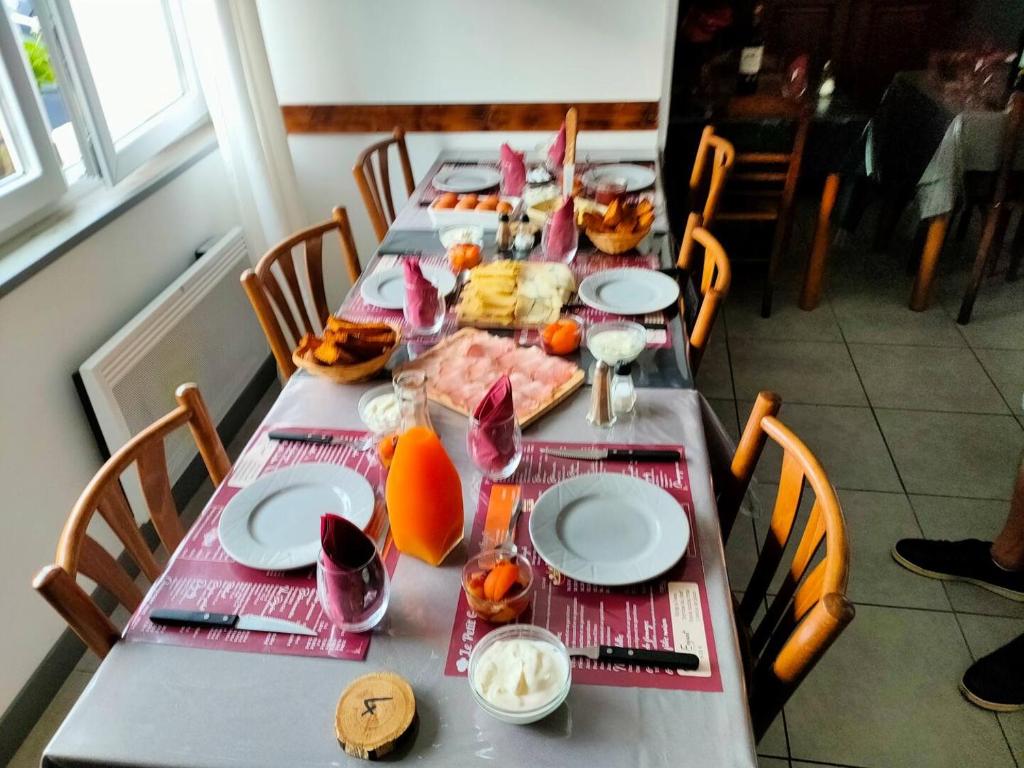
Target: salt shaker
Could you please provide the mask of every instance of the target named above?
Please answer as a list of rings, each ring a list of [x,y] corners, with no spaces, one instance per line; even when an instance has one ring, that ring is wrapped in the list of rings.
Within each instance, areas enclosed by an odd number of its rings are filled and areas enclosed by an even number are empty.
[[[513,242],[513,249],[517,252],[528,253],[532,250],[535,240],[535,236],[528,215],[524,213],[519,222]]]
[[[587,417],[588,421],[595,426],[602,427],[611,427],[615,422],[616,418],[612,406],[612,388],[611,384],[612,368],[606,363],[602,361],[597,361],[592,388],[592,398],[590,410]]]
[[[619,416],[627,414],[633,411],[637,398],[631,371],[631,363],[620,363],[616,366],[611,385],[612,408],[615,415]]]
[[[513,242],[512,226],[510,220],[509,214],[502,212],[499,216],[499,221],[495,236],[496,248],[499,252],[505,252],[511,250]]]

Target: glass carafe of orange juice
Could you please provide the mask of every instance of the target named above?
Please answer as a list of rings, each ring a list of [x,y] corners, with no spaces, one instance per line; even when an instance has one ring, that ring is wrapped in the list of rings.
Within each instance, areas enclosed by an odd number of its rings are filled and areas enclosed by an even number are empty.
[[[392,538],[399,551],[419,558],[433,565],[439,565],[463,537],[463,505],[461,481],[455,467],[435,433],[424,426],[416,426],[400,434],[387,478],[386,499]]]
[[[427,401],[426,376],[423,371],[407,371],[399,374],[394,381],[394,388],[400,415],[399,435],[416,426],[421,426],[434,431],[430,418]]]

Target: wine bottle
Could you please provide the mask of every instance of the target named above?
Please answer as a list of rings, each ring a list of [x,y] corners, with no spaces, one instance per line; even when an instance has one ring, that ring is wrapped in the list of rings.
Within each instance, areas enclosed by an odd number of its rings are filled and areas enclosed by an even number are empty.
[[[744,45],[741,50],[737,86],[737,94],[750,95],[756,92],[764,54],[764,39],[762,26],[764,6],[762,2],[756,2],[752,14],[751,25]]]

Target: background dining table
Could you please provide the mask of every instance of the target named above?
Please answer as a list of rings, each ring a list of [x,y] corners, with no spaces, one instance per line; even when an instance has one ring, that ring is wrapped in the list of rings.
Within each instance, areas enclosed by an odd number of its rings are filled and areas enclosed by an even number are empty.
[[[400,556],[394,576],[391,602],[384,623],[375,631],[365,661],[235,652],[141,642],[118,642],[44,752],[43,765],[68,768],[101,765],[190,768],[358,765],[338,745],[334,730],[335,705],[341,692],[354,677],[387,669],[408,678],[416,694],[419,719],[417,736],[404,760],[425,766],[482,765],[695,767],[714,766],[754,768],[757,764],[730,590],[711,479],[712,472],[703,423],[707,408],[692,386],[682,342],[676,355],[650,357],[649,366],[678,369],[661,384],[639,388],[635,415],[603,430],[586,422],[590,397],[587,387],[524,431],[524,440],[636,444],[676,444],[684,447],[706,589],[721,691],[715,692],[575,684],[566,703],[544,721],[527,727],[504,724],[484,713],[475,703],[465,678],[445,675],[445,662],[460,590],[465,543],[438,569],[411,557]],[[379,382],[342,386],[300,371],[289,380],[262,426],[362,429],[355,404],[364,391]],[[467,539],[470,534],[482,479],[465,450],[466,417],[431,405],[431,418],[462,479]],[[375,258],[387,255],[389,239],[414,236],[398,225]]]

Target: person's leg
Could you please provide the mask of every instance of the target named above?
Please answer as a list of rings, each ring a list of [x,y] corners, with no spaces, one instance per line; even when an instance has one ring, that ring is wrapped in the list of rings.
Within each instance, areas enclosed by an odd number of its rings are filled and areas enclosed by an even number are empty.
[[[993,543],[991,554],[997,565],[1007,570],[1014,571],[1024,571],[1024,455],[1018,469],[1009,516],[1002,530]]]
[[[904,539],[897,542],[892,549],[892,556],[899,564],[917,574],[936,579],[968,582],[1012,600],[1024,602],[1024,455],[1018,471],[1008,517],[994,543],[975,539],[959,541],[934,541],[923,539]]]

